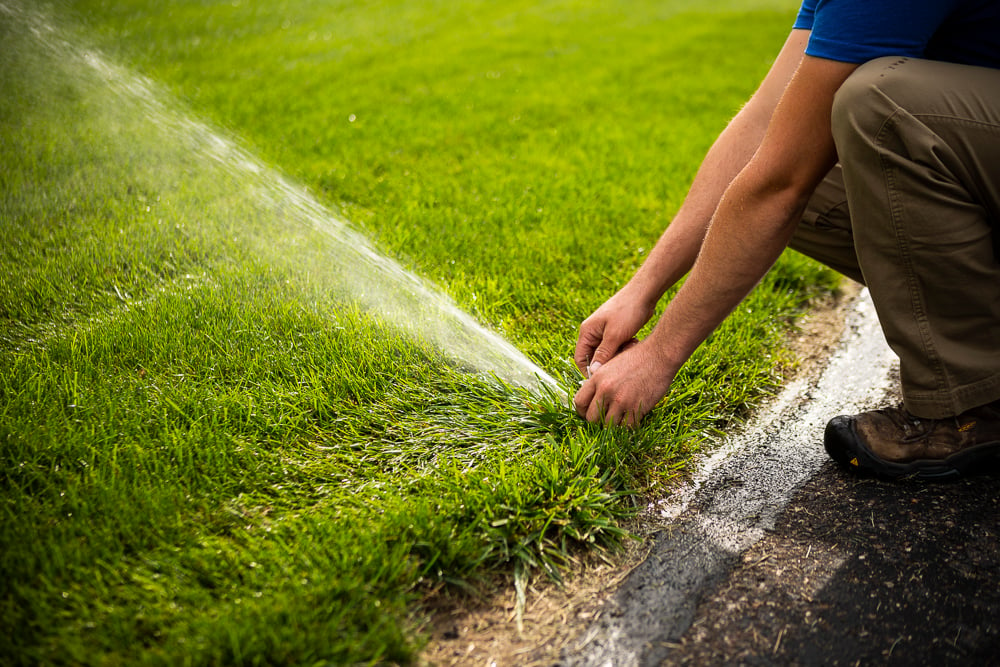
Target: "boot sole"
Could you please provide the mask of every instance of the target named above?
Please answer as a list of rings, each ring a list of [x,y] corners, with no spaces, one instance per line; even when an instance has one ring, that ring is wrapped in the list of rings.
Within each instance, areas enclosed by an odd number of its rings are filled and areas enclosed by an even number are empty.
[[[888,479],[913,478],[930,481],[951,481],[970,476],[989,474],[1000,468],[1000,441],[988,442],[961,451],[941,460],[921,459],[903,463],[887,461],[878,457],[865,447],[857,435],[851,420],[844,417],[836,417],[827,424],[824,436],[824,447],[832,459],[844,468],[856,473],[866,473]]]

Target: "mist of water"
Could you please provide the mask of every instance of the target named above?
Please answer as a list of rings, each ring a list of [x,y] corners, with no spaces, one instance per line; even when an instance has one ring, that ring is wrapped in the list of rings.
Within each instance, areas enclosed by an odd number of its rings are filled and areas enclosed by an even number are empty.
[[[66,69],[83,91],[103,108],[97,116],[107,137],[104,147],[113,158],[132,165],[134,177],[143,181],[147,188],[174,202],[184,198],[190,227],[211,225],[216,232],[236,237],[251,246],[264,261],[299,267],[341,297],[432,346],[464,368],[493,375],[510,384],[537,390],[544,385],[559,392],[556,382],[501,336],[483,327],[439,290],[381,253],[340,215],[318,202],[307,190],[265,163],[221,131],[196,118],[155,83],[115,63],[93,49],[82,47],[37,11],[25,9],[9,0],[0,2],[0,16],[19,25],[55,65]]]

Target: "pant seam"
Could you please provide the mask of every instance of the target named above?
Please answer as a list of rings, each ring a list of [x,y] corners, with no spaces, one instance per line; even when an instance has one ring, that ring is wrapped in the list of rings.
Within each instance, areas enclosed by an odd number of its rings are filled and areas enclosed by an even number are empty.
[[[916,119],[937,119],[945,121],[952,121],[969,125],[986,127],[988,129],[1000,131],[1000,123],[991,122],[977,119],[973,119],[951,114],[918,113],[909,114]]]
[[[904,225],[904,209],[897,184],[896,169],[887,158],[886,137],[890,129],[898,125],[897,118],[901,111],[897,105],[895,110],[885,119],[874,138],[875,145],[879,148],[879,162],[882,169],[892,228],[909,295],[912,316],[916,325],[922,351],[928,367],[935,377],[935,384],[939,387],[951,387],[933,343],[927,311],[913,265],[909,244],[903,231]]]

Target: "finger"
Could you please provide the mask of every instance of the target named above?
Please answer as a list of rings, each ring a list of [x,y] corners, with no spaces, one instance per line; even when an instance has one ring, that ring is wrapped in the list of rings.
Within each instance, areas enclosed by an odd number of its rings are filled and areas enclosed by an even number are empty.
[[[587,421],[595,424],[614,425],[620,422],[621,416],[621,411],[616,405],[614,401],[609,401],[596,394],[591,403],[586,415]]]
[[[590,404],[586,413],[585,418],[589,423],[599,424],[603,423],[604,417],[604,410],[603,406],[599,401],[595,399]]]
[[[585,381],[576,393],[574,397],[574,406],[578,415],[589,420],[588,416],[595,392],[595,388],[593,382]]]
[[[597,370],[603,366],[603,363],[599,360],[596,352],[595,351],[594,359],[587,368],[587,377],[593,377]],[[619,348],[613,356],[620,354],[640,343],[637,338],[633,337]]]
[[[591,362],[594,354],[594,350],[601,344],[604,334],[604,330],[603,326],[590,324],[585,320],[581,326],[574,354],[574,360],[580,372],[586,376],[587,371],[587,367]]]
[[[617,350],[617,344],[605,338],[601,343],[594,351],[591,363],[591,368],[595,365],[602,365],[611,359]]]
[[[592,371],[595,363],[602,365],[631,345],[631,340],[639,341],[609,327],[605,329],[603,337],[594,351],[591,363]]]
[[[625,416],[621,407],[615,403],[611,403],[610,406],[605,406],[602,412],[601,422],[605,426],[615,426],[624,424]]]
[[[626,422],[629,427],[637,427],[642,421],[652,408],[646,408],[641,400],[634,411],[630,411],[626,416],[627,417]]]

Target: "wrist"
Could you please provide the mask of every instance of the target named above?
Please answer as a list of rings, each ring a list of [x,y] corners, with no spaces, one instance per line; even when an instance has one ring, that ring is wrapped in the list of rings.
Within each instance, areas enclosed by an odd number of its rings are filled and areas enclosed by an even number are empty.
[[[666,312],[661,318],[642,342],[650,344],[650,351],[655,357],[657,367],[672,378],[690,357],[701,341],[690,335],[683,326],[672,325],[672,313]],[[671,311],[669,305],[667,311]]]
[[[666,289],[659,289],[656,284],[648,280],[639,272],[632,277],[619,291],[624,298],[646,311],[651,315],[660,299],[663,295]]]

